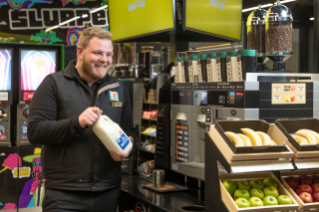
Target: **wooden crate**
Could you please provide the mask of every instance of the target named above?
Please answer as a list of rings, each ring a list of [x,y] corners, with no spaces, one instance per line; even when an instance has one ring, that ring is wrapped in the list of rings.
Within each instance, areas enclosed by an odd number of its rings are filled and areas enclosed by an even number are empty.
[[[305,170],[287,171],[283,171],[281,172],[281,176],[283,184],[287,190],[296,201],[299,205],[299,207],[298,211],[301,212],[318,212],[319,210],[319,202],[311,203],[304,203],[298,196],[292,188],[287,184],[283,178],[284,178],[287,176],[294,176],[298,177],[300,175],[308,175],[319,174],[319,170],[315,170],[315,169],[313,170]]]
[[[221,152],[227,161],[230,165],[240,164],[244,164],[245,162],[243,161],[248,161],[257,163],[257,164],[261,162],[266,162],[263,160],[269,160],[274,161],[273,159],[285,158],[288,159],[293,157],[293,153],[290,148],[286,145],[286,150],[282,152],[270,152],[260,153],[262,152],[254,153],[243,153],[237,154],[232,151],[229,146],[224,140],[220,134],[214,126],[215,125],[211,125],[208,134]],[[278,137],[280,136],[276,137],[279,141],[285,142],[287,141],[279,138]]]
[[[287,144],[293,153],[293,160],[295,161],[296,159],[311,158],[318,158],[319,161],[319,151],[298,151],[288,140]]]
[[[272,172],[257,172],[253,173],[233,174],[220,175],[219,177],[220,181],[220,187],[222,200],[230,212],[263,212],[284,211],[289,211],[296,210],[300,207],[299,206],[292,196],[285,188],[278,179]],[[268,178],[266,177],[271,177],[275,179],[278,183],[278,191],[280,195],[285,195],[289,196],[293,200],[293,204],[289,205],[264,206],[259,207],[239,208],[238,207],[233,199],[233,198],[228,192],[224,186],[223,187],[222,181],[227,180],[235,180],[233,181],[242,180],[261,179]],[[208,201],[208,199],[205,200]]]

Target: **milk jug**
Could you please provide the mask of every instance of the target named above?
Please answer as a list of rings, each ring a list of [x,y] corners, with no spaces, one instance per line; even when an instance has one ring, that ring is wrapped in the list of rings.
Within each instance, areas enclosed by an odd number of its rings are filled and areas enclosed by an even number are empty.
[[[99,119],[92,125],[92,129],[93,131],[109,151],[113,151],[119,155],[121,153],[127,154],[132,148],[132,143],[124,132],[117,123],[113,122],[109,117],[105,115],[101,115]]]

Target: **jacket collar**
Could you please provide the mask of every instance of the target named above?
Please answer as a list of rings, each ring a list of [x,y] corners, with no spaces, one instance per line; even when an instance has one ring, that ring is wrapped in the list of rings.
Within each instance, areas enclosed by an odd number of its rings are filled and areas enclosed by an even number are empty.
[[[77,61],[76,59],[71,61],[70,62],[66,68],[65,68],[64,72],[64,76],[68,78],[75,79],[83,80],[83,79],[79,74],[76,68],[75,67]],[[109,83],[119,81],[116,78],[112,77],[111,76],[107,74],[104,78],[99,81],[99,83],[105,83],[105,82]]]

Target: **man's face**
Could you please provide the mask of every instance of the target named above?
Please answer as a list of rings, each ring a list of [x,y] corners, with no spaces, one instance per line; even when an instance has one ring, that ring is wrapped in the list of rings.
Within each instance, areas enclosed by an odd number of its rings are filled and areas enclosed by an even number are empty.
[[[80,55],[82,62],[82,69],[85,75],[86,74],[90,79],[91,80],[97,80],[101,79],[105,77],[112,63],[113,47],[112,43],[110,40],[104,39],[100,39],[96,37],[93,37],[89,42],[88,47],[84,50],[80,51]]]

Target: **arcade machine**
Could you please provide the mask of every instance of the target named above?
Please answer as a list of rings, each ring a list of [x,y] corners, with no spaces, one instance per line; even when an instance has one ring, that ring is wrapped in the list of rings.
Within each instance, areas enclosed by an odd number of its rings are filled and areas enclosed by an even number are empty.
[[[19,103],[17,106],[17,142],[21,145],[25,145],[30,144],[27,137],[27,128],[29,111],[29,107],[33,96],[35,92],[43,80],[46,76],[55,72],[60,69],[59,62],[58,53],[57,49],[51,48],[35,48],[20,48],[19,52],[20,54],[20,68],[19,66],[20,75],[19,80],[20,78]]]
[[[12,54],[13,50],[9,48],[0,48],[0,146],[11,146],[11,132],[10,128],[12,128],[11,111],[11,105],[13,104],[12,85]]]

